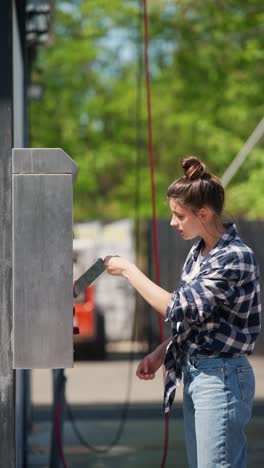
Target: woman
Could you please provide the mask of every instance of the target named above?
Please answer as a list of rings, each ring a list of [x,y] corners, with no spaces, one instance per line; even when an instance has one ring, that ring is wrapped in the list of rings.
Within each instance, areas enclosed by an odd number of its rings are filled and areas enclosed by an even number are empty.
[[[184,265],[180,284],[173,294],[164,290],[152,282],[133,264],[121,257],[106,257],[105,262],[109,274],[124,276],[151,306],[171,322],[172,336],[138,364],[137,377],[147,380],[152,379],[163,362],[166,370],[164,409],[168,412],[173,400],[176,386],[183,373],[184,385],[184,423],[188,460],[190,468],[246,468],[246,438],[244,430],[251,416],[255,385],[253,370],[246,356],[253,352],[255,342],[260,330],[260,298],[259,273],[254,253],[239,237],[233,224],[223,224],[221,217],[224,204],[224,190],[219,179],[205,171],[205,165],[194,156],[183,159],[184,176],[172,183],[168,189],[167,194],[172,215],[171,226],[177,230],[184,239],[201,238],[191,248]]]

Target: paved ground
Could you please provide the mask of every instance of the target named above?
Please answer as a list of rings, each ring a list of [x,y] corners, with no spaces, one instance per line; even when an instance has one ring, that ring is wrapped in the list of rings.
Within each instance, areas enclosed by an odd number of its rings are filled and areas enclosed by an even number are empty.
[[[106,362],[81,362],[76,364],[74,369],[66,370],[67,382],[66,396],[73,414],[76,426],[85,441],[101,450],[113,441],[119,430],[122,434],[120,439],[109,453],[95,453],[81,443],[76,436],[71,420],[67,419],[64,425],[64,452],[67,468],[87,467],[98,468],[153,468],[161,466],[164,432],[164,419],[161,405],[163,389],[163,380],[161,372],[153,382],[143,382],[135,377],[136,360],[131,367],[128,360],[117,360],[110,356]],[[28,468],[48,467],[51,433],[51,424],[50,420],[52,397],[51,371],[33,371],[32,380],[33,423],[29,443]],[[257,385],[254,415],[248,429],[249,459],[248,468],[259,468],[264,466],[264,446],[263,442],[264,420],[264,373],[263,358],[255,357],[250,359],[255,370]],[[184,442],[182,412],[181,406],[182,390],[177,393],[177,403],[170,416],[170,443],[166,467],[187,468]],[[126,422],[122,430],[120,423],[124,406],[123,402],[128,398],[128,386],[130,390],[130,403]]]

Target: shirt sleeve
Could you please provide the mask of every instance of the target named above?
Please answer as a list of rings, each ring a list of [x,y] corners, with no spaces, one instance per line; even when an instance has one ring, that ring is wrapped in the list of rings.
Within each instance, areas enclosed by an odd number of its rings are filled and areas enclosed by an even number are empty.
[[[238,302],[241,311],[241,304],[253,286],[253,279],[256,273],[256,269],[253,260],[245,262],[243,255],[235,254],[236,255],[223,256],[208,264],[206,264],[204,269],[202,268],[198,276],[188,283],[182,283],[179,287],[173,294],[165,315],[165,320],[170,320],[176,322],[180,322],[185,319],[190,323],[200,323],[207,319],[219,306],[224,305],[234,308]]]

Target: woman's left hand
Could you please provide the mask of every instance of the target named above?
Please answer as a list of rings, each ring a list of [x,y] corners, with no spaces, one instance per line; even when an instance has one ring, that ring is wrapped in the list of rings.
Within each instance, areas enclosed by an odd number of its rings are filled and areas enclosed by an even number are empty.
[[[104,260],[107,272],[112,275],[121,276],[123,276],[125,272],[132,264],[131,262],[124,258],[119,256],[107,256]]]

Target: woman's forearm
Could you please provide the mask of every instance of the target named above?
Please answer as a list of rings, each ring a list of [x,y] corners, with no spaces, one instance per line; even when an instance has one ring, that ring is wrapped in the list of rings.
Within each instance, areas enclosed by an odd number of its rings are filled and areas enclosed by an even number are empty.
[[[129,282],[148,303],[156,310],[161,314],[165,315],[168,304],[171,298],[172,294],[165,290],[160,287],[153,282],[133,264],[131,262],[123,272],[123,276],[127,278]]]
[[[160,287],[153,282],[143,273],[137,268],[137,266],[126,259],[122,257],[116,256],[107,256],[104,261],[107,270],[109,274],[126,277],[129,282],[146,301],[157,311],[161,314],[165,315],[169,301],[170,301],[172,294],[165,290]]]
[[[156,351],[161,357],[163,359],[165,355],[166,349],[168,345],[172,340],[172,337],[170,337],[167,339],[159,345],[156,349]]]

